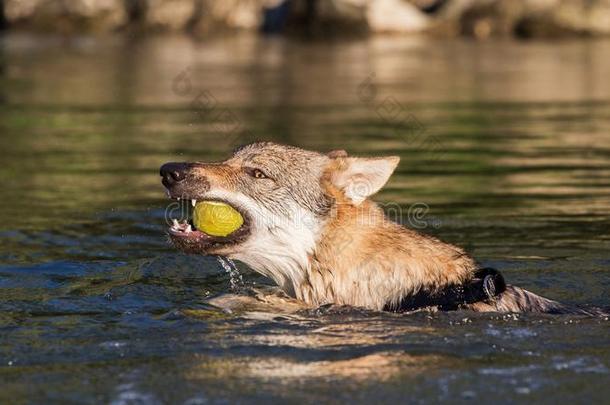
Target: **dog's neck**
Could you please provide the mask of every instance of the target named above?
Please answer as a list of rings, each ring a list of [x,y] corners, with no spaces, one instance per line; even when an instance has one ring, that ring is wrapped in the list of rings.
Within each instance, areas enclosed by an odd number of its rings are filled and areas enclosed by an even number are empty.
[[[258,223],[255,232],[255,236],[241,246],[239,252],[229,256],[245,263],[254,270],[271,279],[289,295],[295,297],[299,297],[299,290],[307,273],[310,255],[314,252],[324,223],[311,212],[296,205],[290,208],[293,215],[277,217],[267,213],[258,216],[266,222]]]

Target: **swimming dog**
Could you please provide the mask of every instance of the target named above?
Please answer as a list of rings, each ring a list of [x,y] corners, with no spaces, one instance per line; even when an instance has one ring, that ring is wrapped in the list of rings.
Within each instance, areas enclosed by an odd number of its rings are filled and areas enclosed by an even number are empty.
[[[227,236],[210,236],[189,222],[175,223],[167,230],[172,242],[178,249],[188,253],[222,256],[241,261],[254,270],[271,279],[288,295],[312,307],[328,304],[357,306],[373,310],[409,311],[423,309],[468,309],[476,311],[519,312],[562,312],[567,308],[560,303],[539,296],[516,286],[506,285],[501,275],[493,269],[483,269],[462,249],[389,220],[381,207],[369,198],[383,187],[399,163],[399,157],[352,157],[342,150],[321,153],[269,142],[257,142],[240,147],[225,161],[213,163],[166,163],[160,168],[162,182],[171,198],[198,201],[213,201],[228,204],[241,214],[244,224]]]

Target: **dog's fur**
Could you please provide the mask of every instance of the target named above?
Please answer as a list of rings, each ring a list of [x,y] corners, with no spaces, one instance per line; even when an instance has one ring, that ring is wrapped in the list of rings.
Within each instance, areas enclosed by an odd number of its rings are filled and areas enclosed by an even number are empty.
[[[383,187],[400,161],[398,157],[361,158],[348,156],[344,150],[323,154],[294,147],[265,142],[247,145],[236,150],[231,158],[219,163],[183,163],[184,171],[179,182],[164,182],[171,197],[201,200],[217,200],[227,202],[242,213],[247,224],[239,237],[211,238],[203,234],[169,234],[175,245],[186,252],[224,256],[244,262],[253,269],[275,281],[287,294],[312,306],[327,304],[351,305],[377,310],[399,307],[401,301],[416,294],[433,294],[447,287],[463,285],[473,278],[478,265],[462,249],[404,227],[387,219],[382,209],[368,198]],[[519,312],[523,311],[556,312],[564,309],[563,305],[509,285],[496,299],[459,305],[477,311]]]

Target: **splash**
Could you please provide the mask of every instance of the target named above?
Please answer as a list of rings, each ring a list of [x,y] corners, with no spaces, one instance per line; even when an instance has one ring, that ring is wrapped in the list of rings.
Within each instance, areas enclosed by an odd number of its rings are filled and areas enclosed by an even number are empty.
[[[243,287],[244,283],[243,278],[237,267],[234,262],[230,259],[222,256],[218,256],[217,259],[220,264],[230,277],[230,284],[231,290],[238,292]]]

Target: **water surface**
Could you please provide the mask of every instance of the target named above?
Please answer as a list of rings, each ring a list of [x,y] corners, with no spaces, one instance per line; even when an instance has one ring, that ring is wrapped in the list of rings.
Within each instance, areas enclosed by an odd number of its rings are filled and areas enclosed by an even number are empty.
[[[354,154],[400,154],[402,161],[393,179],[375,199],[401,205],[403,222],[466,248],[484,265],[500,268],[510,282],[567,303],[609,306],[610,272],[610,41],[597,40],[544,43],[441,41],[394,37],[332,43],[309,43],[243,36],[197,42],[181,37],[124,38],[61,38],[14,34],[0,38],[0,130],[2,205],[0,212],[0,403],[267,403],[273,400],[316,402],[386,403],[458,401],[602,403],[610,396],[610,327],[607,319],[562,316],[455,313],[399,315],[326,307],[290,316],[270,313],[227,313],[203,303],[206,298],[232,290],[229,277],[215,259],[175,253],[164,237],[166,200],[157,175],[161,163],[173,160],[214,160],[223,158],[236,145],[256,138],[323,150],[345,148]],[[269,282],[240,265],[244,289]]]

